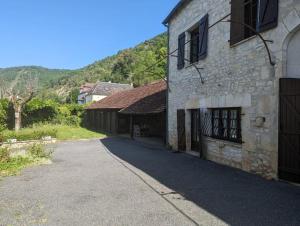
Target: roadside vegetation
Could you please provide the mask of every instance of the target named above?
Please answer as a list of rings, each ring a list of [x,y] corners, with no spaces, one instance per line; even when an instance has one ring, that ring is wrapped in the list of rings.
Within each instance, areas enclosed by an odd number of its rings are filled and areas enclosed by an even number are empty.
[[[7,99],[0,100],[0,143],[10,141],[14,139],[18,141],[39,140],[49,137],[61,140],[88,139],[93,138],[100,138],[104,136],[103,134],[96,132],[87,130],[84,126],[85,124],[85,113],[84,108],[85,106],[74,103],[66,103],[62,104],[53,100],[43,100],[36,98],[34,98],[24,106],[24,109],[22,113],[22,122],[23,128],[18,131],[13,131],[14,122],[12,106]]]
[[[101,133],[90,131],[84,128],[85,121],[84,106],[74,104],[64,104],[51,100],[42,100],[35,98],[25,104],[22,114],[22,121],[23,127],[18,131],[13,130],[14,121],[12,106],[8,100],[4,99],[0,100],[0,178],[17,174],[23,169],[29,166],[44,164],[49,164],[50,162],[52,151],[47,150],[47,146],[41,145],[41,140],[46,140],[51,138],[55,138],[58,140],[67,140],[82,139],[101,138],[105,136]],[[8,143],[14,143],[14,140],[21,141],[31,141],[36,140],[36,143],[26,148],[26,150],[13,150],[14,145]],[[5,141],[7,143],[1,147],[1,146]]]
[[[51,157],[53,152],[51,150],[47,150],[45,146],[41,144],[34,144],[26,148],[25,153],[20,153],[16,150],[12,150],[8,148],[4,147],[0,148],[0,178],[2,177],[15,175],[19,173],[20,171],[26,167],[30,166],[43,164],[47,164],[51,163]]]

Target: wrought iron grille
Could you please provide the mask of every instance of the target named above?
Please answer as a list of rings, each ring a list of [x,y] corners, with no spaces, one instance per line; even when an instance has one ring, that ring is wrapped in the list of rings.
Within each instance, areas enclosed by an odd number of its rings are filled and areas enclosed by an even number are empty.
[[[240,143],[242,142],[241,131],[241,108],[217,108],[215,109],[201,109],[200,112],[201,120],[200,118],[201,126],[200,125],[202,135],[205,136],[214,138],[224,140]]]

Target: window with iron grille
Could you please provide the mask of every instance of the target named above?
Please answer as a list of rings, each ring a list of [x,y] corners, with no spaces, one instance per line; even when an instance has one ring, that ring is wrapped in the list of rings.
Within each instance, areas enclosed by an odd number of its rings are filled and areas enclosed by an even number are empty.
[[[240,143],[242,142],[241,131],[241,108],[214,108],[216,109],[201,110],[201,131],[203,135],[214,138],[224,140]]]

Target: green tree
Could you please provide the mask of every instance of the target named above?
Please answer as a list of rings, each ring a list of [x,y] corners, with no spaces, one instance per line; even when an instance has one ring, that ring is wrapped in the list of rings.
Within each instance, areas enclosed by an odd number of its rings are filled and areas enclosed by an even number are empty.
[[[66,100],[67,103],[76,103],[74,104],[78,103],[78,98],[79,92],[80,94],[79,88],[74,88],[76,89],[72,89],[70,93],[69,94],[69,95]]]

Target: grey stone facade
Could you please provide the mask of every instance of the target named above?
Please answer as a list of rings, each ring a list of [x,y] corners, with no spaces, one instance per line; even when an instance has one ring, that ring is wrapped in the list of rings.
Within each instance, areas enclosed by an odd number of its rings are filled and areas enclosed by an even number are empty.
[[[275,67],[271,65],[262,41],[257,37],[250,38],[230,47],[229,43],[230,35],[230,23],[219,23],[209,29],[208,40],[208,54],[205,60],[200,60],[196,65],[202,68],[203,85],[196,70],[187,63],[184,69],[177,70],[177,58],[170,56],[168,81],[170,89],[168,95],[168,141],[171,147],[176,150],[178,145],[177,128],[177,109],[186,109],[186,133],[187,151],[191,148],[191,140],[190,109],[228,107],[241,107],[242,111],[241,127],[243,144],[241,144],[208,138],[204,139],[205,158],[209,160],[239,168],[249,172],[256,173],[268,178],[277,178],[278,150],[279,78],[288,77],[287,71],[297,71],[297,60],[299,62],[300,55],[299,51],[288,51],[289,44],[293,38],[296,48],[299,48],[300,38],[299,32],[300,28],[300,0],[279,0],[279,22],[277,27],[262,33],[265,39],[273,40],[274,44],[269,44],[273,60],[277,63]],[[231,12],[230,0],[192,0],[169,21],[169,52],[178,48],[178,37],[182,32],[186,32],[198,22],[208,12],[210,26]],[[189,55],[189,44],[185,48],[187,58]],[[291,63],[289,59],[294,59],[298,52],[298,58]],[[290,63],[295,68],[289,68]],[[294,72],[290,76],[297,76]],[[260,120],[265,117],[265,122]]]

